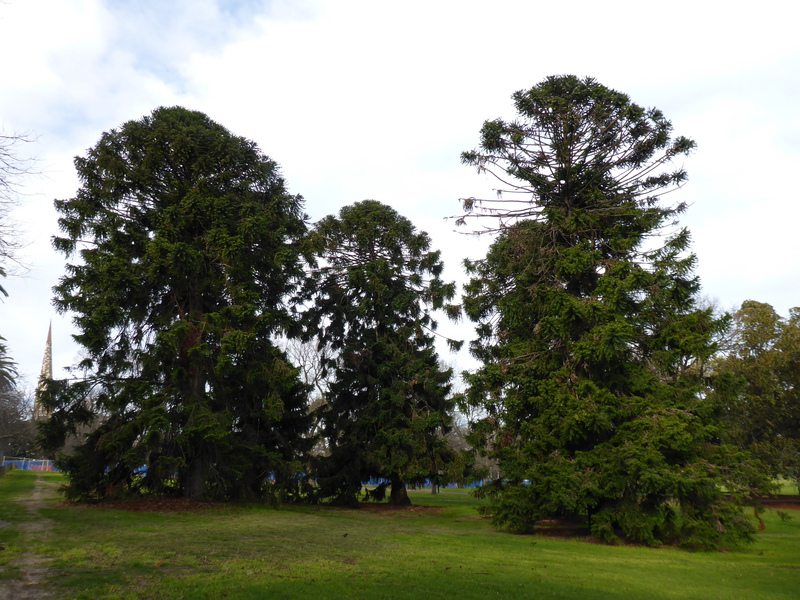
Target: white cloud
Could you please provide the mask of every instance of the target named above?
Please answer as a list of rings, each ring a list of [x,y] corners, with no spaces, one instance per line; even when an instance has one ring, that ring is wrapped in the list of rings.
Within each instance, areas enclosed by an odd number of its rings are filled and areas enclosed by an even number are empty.
[[[720,10],[712,4],[678,0],[667,6],[622,0],[606,2],[420,1],[390,4],[365,0],[275,1],[247,0],[13,0],[0,6],[0,51],[4,59],[4,78],[0,83],[0,123],[40,134],[40,161],[48,176],[28,182],[29,199],[19,214],[29,224],[31,278],[7,282],[12,297],[0,306],[1,329],[23,369],[37,374],[49,315],[49,288],[57,282],[63,261],[50,250],[48,239],[57,231],[51,199],[70,197],[78,186],[70,161],[96,142],[103,131],[148,113],[156,106],[178,104],[203,111],[236,133],[252,139],[281,164],[291,190],[304,195],[313,219],[337,211],[342,205],[370,197],[386,202],[430,233],[448,262],[448,278],[461,277],[460,257],[482,252],[482,243],[450,233],[454,225],[441,219],[459,212],[458,197],[485,194],[492,183],[459,164],[459,152],[475,146],[483,119],[512,115],[510,94],[555,73],[589,75],[630,95],[638,104],[661,107],[678,132],[698,140],[698,152],[685,162],[691,179],[679,198],[693,204],[684,221],[693,231],[705,292],[727,305],[750,297],[774,304],[781,313],[797,303],[798,257],[791,228],[800,216],[800,204],[792,182],[800,150],[800,119],[796,115],[800,46],[785,1],[767,0],[752,10]],[[57,355],[56,365],[72,362],[71,347]],[[62,340],[69,322],[62,318],[55,327]]]

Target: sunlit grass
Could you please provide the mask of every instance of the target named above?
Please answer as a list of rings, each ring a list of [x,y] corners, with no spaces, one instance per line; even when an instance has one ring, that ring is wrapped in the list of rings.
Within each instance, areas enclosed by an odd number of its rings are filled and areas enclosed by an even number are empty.
[[[798,481],[792,480],[782,479],[778,480],[779,488],[777,493],[781,495],[800,495],[800,485]]]

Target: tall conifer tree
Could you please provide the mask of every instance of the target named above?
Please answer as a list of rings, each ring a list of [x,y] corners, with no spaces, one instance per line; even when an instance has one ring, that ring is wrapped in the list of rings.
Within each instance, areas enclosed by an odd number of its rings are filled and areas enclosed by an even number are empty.
[[[371,199],[343,208],[337,216],[329,216],[318,223],[309,237],[320,262],[311,287],[315,301],[307,316],[322,343],[334,351],[325,366],[332,375],[327,403],[321,412],[330,454],[320,459],[318,480],[321,496],[339,504],[355,505],[363,481],[381,477],[391,482],[391,502],[397,505],[410,504],[404,484],[419,471],[418,461],[437,449],[433,439],[449,431],[453,403],[449,396],[451,370],[440,366],[432,335],[436,325],[431,311],[444,308],[455,293],[455,285],[439,279],[443,268],[439,252],[431,250],[428,234],[416,231],[412,223],[391,208]]]
[[[484,488],[496,523],[528,532],[544,517],[573,518],[590,524],[593,534],[607,541],[624,539],[651,545],[676,538],[688,544],[713,545],[747,538],[752,528],[727,496],[740,497],[749,490],[742,485],[739,453],[718,444],[714,416],[703,398],[705,390],[700,367],[716,350],[712,341],[722,324],[695,304],[700,281],[692,274],[696,258],[689,252],[689,232],[678,228],[659,238],[685,207],[663,203],[662,196],[680,186],[686,179],[684,168],[670,166],[695,147],[691,139],[671,137],[671,125],[658,110],[640,108],[626,96],[589,79],[558,75],[513,96],[519,116],[515,121],[494,120],[484,123],[479,149],[462,154],[462,161],[498,178],[497,199],[464,199],[467,218],[489,219],[497,236],[485,259],[467,264],[471,279],[464,298],[467,315],[477,323],[478,337],[471,350],[483,365],[469,376],[469,401],[484,408],[486,417],[476,424],[474,438],[500,463],[503,478]]]
[[[277,166],[250,141],[234,135],[201,113],[177,107],[157,109],[150,115],[103,134],[99,142],[75,162],[82,185],[75,198],[56,201],[63,236],[54,240],[55,249],[73,259],[55,291],[58,310],[72,312],[85,357],[76,369],[77,381],[48,386],[53,414],[43,431],[51,449],[82,424],[99,424],[63,465],[71,477],[70,492],[75,497],[98,497],[133,484],[150,491],[178,490],[190,498],[258,496],[275,489],[286,492],[302,468],[297,461],[306,444],[303,434],[307,426],[305,391],[294,369],[270,339],[293,325],[285,300],[303,276],[296,242],[306,233],[301,198],[288,193]]]

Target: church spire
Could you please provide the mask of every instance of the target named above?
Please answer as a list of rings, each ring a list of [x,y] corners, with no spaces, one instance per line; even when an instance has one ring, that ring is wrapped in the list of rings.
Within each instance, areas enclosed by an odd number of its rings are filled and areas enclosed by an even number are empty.
[[[52,320],[49,326],[45,350],[39,382],[36,390],[36,394],[34,404],[33,418],[35,421],[44,420],[49,418],[49,412],[40,404],[40,396],[46,389],[46,381],[51,380],[53,376],[52,355]]]

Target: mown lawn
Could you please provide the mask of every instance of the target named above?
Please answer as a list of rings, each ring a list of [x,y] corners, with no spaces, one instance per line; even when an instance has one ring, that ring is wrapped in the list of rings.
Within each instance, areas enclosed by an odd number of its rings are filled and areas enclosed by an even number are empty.
[[[791,522],[782,522],[772,510],[765,517],[767,528],[750,547],[722,552],[690,552],[674,548],[609,547],[582,541],[517,535],[496,531],[475,511],[478,501],[459,491],[435,495],[423,491],[410,493],[416,505],[438,508],[403,511],[348,510],[318,507],[223,506],[198,512],[144,513],[70,506],[53,501],[39,513],[52,522],[49,536],[36,542],[35,551],[48,559],[50,584],[60,598],[94,599],[183,598],[187,599],[360,598],[410,599],[425,598],[558,598],[615,599],[619,598],[792,599],[800,598],[800,511]],[[13,498],[31,491],[36,474],[16,471],[0,479],[0,518],[12,524],[0,529],[0,563],[11,576],[8,557],[18,556],[20,539],[14,535],[16,520],[30,518],[16,508]],[[58,480],[58,474],[43,474],[46,481]]]

